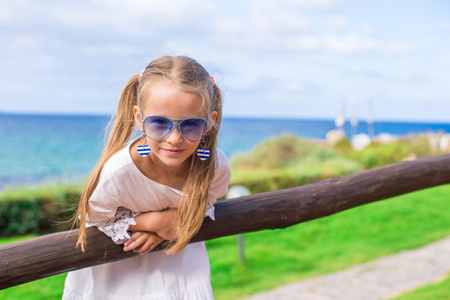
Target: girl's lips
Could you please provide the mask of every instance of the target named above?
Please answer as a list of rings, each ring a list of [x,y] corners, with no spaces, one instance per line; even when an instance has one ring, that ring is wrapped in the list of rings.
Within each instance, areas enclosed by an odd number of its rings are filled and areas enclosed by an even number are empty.
[[[162,149],[163,151],[169,155],[173,155],[174,156],[179,154],[183,152],[185,150],[175,149]]]

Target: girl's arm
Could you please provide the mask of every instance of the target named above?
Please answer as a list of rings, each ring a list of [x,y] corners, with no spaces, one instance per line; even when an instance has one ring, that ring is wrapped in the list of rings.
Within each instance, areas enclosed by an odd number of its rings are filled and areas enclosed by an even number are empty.
[[[165,240],[171,240],[175,237],[176,233],[176,222],[177,210],[172,208],[161,211],[146,212],[140,214],[135,217],[136,225],[130,225],[128,230],[133,231],[138,231],[153,232]]]
[[[116,244],[122,244],[128,241],[127,245],[132,245],[124,250],[127,251],[136,249],[144,243],[143,238],[140,238],[138,243],[132,243],[139,238],[136,237],[141,236],[145,235],[149,239],[153,239],[158,240],[155,245],[160,243],[163,240],[171,240],[175,237],[176,229],[176,219],[177,209],[167,209],[163,211],[148,212],[142,213],[132,211],[123,207],[119,207],[114,217],[109,220],[103,225],[96,227],[101,231],[111,238]],[[136,231],[140,234],[130,236],[129,231]],[[142,251],[135,251],[140,253]]]
[[[176,219],[177,209],[167,209],[163,211],[147,212],[139,214],[135,217],[136,225],[130,225],[127,230],[136,231],[124,244],[124,251],[133,251],[142,255],[149,252],[160,243],[164,240],[170,240],[175,237],[176,227]]]

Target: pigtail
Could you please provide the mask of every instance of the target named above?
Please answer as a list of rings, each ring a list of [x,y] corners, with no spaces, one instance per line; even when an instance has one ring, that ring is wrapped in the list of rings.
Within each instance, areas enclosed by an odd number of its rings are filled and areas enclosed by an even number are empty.
[[[79,234],[76,246],[80,246],[82,251],[85,252],[86,242],[86,219],[89,212],[89,200],[98,184],[101,172],[105,164],[111,157],[125,146],[129,142],[133,135],[135,126],[133,111],[133,107],[137,104],[138,74],[131,78],[122,91],[119,102],[118,109],[116,115],[112,117],[108,125],[108,128],[105,140],[107,136],[106,145],[98,162],[88,179],[80,198],[78,209],[73,222],[74,226],[79,226]]]

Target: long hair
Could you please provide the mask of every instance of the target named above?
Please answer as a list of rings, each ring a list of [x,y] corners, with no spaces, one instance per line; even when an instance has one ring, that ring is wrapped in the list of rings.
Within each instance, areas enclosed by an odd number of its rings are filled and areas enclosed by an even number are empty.
[[[203,162],[194,154],[187,159],[191,160],[190,170],[183,188],[183,192],[177,212],[177,235],[169,244],[168,254],[173,254],[182,250],[201,227],[208,205],[209,188],[214,176],[217,153],[217,139],[222,117],[222,92],[212,81],[207,71],[196,60],[183,56],[165,56],[151,62],[145,69],[141,75],[133,75],[122,90],[116,115],[112,118],[109,125],[111,129],[103,152],[96,166],[88,179],[81,196],[75,222],[80,228],[77,244],[84,252],[86,245],[86,219],[89,214],[89,200],[98,184],[101,172],[106,162],[116,153],[128,144],[134,135],[135,127],[133,108],[136,105],[143,107],[143,99],[149,89],[156,83],[162,80],[168,80],[175,86],[186,92],[194,92],[199,94],[203,100],[203,110],[208,114],[212,111],[217,111],[217,117],[212,128],[208,132],[201,142],[203,147],[210,150],[210,157]]]

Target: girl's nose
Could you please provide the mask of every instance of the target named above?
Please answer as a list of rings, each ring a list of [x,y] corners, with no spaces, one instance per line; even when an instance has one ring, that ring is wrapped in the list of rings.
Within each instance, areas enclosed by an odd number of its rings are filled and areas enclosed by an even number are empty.
[[[184,137],[183,136],[181,133],[178,123],[175,123],[171,131],[166,137],[166,141],[172,144],[178,144],[182,142],[183,142]]]

